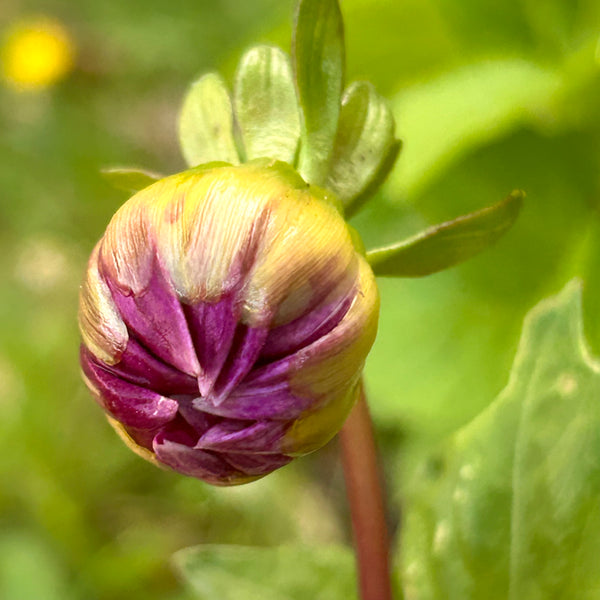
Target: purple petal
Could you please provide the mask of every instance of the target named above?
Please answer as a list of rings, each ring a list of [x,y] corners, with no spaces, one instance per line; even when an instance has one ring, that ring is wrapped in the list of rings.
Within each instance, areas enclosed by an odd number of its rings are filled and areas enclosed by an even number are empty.
[[[209,396],[210,402],[217,406],[223,402],[229,394],[250,371],[253,367],[261,351],[269,330],[265,327],[258,328],[250,327],[239,324],[236,330],[232,346],[226,361],[216,383],[213,393]]]
[[[220,418],[202,411],[196,409],[193,404],[195,396],[186,395],[188,396],[176,396],[172,397],[179,403],[179,414],[194,431],[196,435],[196,439],[203,434],[209,429],[220,422]]]
[[[231,393],[228,397],[216,403],[210,398],[201,397],[194,399],[193,404],[196,409],[226,418],[250,420],[280,420],[285,421],[295,419],[303,412],[314,405],[315,399],[308,396],[300,397],[292,394],[289,384],[289,371],[295,364],[295,355],[253,370]]]
[[[173,287],[165,278],[159,266],[154,263],[152,273],[146,289],[136,294],[126,294],[108,277],[107,282],[111,290],[114,301],[130,333],[161,360],[187,374],[197,378],[200,374],[200,368],[183,310]]]
[[[237,390],[224,401],[216,406],[209,399],[199,398],[194,399],[194,406],[199,410],[225,418],[249,420],[261,420],[268,419],[286,421],[295,419],[314,404],[314,400],[310,398],[302,398],[294,395],[289,391],[289,387],[286,383],[282,389],[273,389],[263,394],[260,390],[246,388],[243,392]]]
[[[263,476],[291,462],[292,458],[281,454],[252,455],[246,454],[227,453],[222,455],[225,460],[235,468],[249,476]]]
[[[316,308],[288,324],[275,328],[270,331],[260,356],[270,358],[284,356],[295,352],[304,346],[312,343],[335,328],[347,312],[353,300],[353,295],[349,294],[335,302],[328,302]]]
[[[234,339],[238,316],[235,309],[235,296],[231,292],[215,303],[201,302],[194,305],[182,305],[185,313],[202,372],[198,379],[198,386],[201,394],[205,396],[209,394],[226,360]]]
[[[224,452],[277,453],[280,441],[288,427],[287,423],[263,421],[252,423],[241,421],[226,420],[219,423],[211,428],[201,437],[195,447],[201,449]]]
[[[149,350],[145,348],[134,338],[129,338],[125,351],[116,365],[107,365],[106,369],[124,380],[137,385],[151,389],[157,393],[166,395],[181,394],[197,394],[197,383],[194,378],[179,371],[154,356]]]
[[[159,461],[179,472],[187,475],[202,479],[210,483],[218,485],[231,484],[245,478],[243,473],[215,454],[205,451],[192,448],[188,444],[189,440],[175,433],[162,431],[154,438],[153,447],[156,456]]]
[[[153,442],[154,438],[160,430],[160,428],[148,429],[138,429],[131,427],[124,427],[123,425],[123,429],[136,444],[148,450],[153,451]]]
[[[147,430],[159,427],[171,421],[177,413],[178,405],[176,401],[162,396],[154,391],[126,382],[111,373],[103,366],[95,362],[90,354],[81,350],[81,366],[101,406],[116,419],[128,427]]]

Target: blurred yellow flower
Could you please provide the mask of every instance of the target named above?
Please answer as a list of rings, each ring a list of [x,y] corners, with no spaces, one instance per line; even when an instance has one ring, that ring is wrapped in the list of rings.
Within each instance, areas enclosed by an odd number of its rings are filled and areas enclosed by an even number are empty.
[[[36,90],[46,88],[54,84],[63,78],[73,69],[75,49],[72,39],[62,24],[55,20],[48,18],[38,18],[34,20],[22,21],[14,24],[8,31],[0,51],[0,64],[3,78],[10,86],[20,90]]]

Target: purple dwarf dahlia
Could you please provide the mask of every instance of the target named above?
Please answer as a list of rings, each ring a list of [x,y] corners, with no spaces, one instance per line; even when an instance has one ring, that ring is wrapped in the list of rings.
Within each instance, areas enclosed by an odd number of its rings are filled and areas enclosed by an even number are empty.
[[[134,195],[115,215],[91,256],[80,297],[81,363],[86,382],[112,424],[132,448],[147,459],[214,484],[229,485],[254,480],[325,444],[339,429],[356,400],[362,367],[376,334],[379,301],[374,276],[331,194],[304,182],[292,168],[281,162],[258,161],[237,167],[215,162],[161,180]]]

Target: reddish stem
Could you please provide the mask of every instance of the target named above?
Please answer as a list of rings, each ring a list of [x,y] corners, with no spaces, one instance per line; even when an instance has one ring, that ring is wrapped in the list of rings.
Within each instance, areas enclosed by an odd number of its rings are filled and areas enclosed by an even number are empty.
[[[361,595],[361,600],[392,600],[391,580],[390,576],[388,531],[385,519],[385,509],[372,424],[362,384],[361,385],[360,397],[340,433],[342,456],[347,493],[351,512]]]

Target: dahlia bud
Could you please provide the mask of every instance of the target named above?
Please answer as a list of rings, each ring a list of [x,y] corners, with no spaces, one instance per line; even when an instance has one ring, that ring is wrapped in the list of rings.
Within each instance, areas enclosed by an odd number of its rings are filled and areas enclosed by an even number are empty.
[[[356,399],[361,370],[376,333],[379,301],[374,276],[338,209],[334,195],[304,182],[291,166],[278,161],[255,161],[236,167],[217,162],[162,179],[136,194],[116,213],[91,257],[80,297],[81,363],[87,384],[117,430],[136,452],[159,464],[218,485],[232,485],[254,480],[325,444],[338,431]]]
[[[214,484],[229,485],[252,481],[325,444],[340,429],[356,399],[362,367],[376,335],[379,300],[374,275],[416,277],[434,273],[465,260],[491,245],[514,224],[524,195],[516,191],[503,202],[430,228],[406,240],[364,252],[360,239],[343,218],[358,211],[388,175],[400,150],[391,109],[369,82],[353,82],[344,90],[343,25],[338,0],[297,0],[292,58],[274,46],[249,48],[239,64],[232,94],[219,74],[205,74],[192,85],[184,101],[179,122],[180,144],[190,170],[162,179],[150,172],[115,168],[105,173],[117,187],[138,192],[117,213],[91,256],[80,298],[81,364],[87,384],[121,436],[137,453],[154,462]]]

